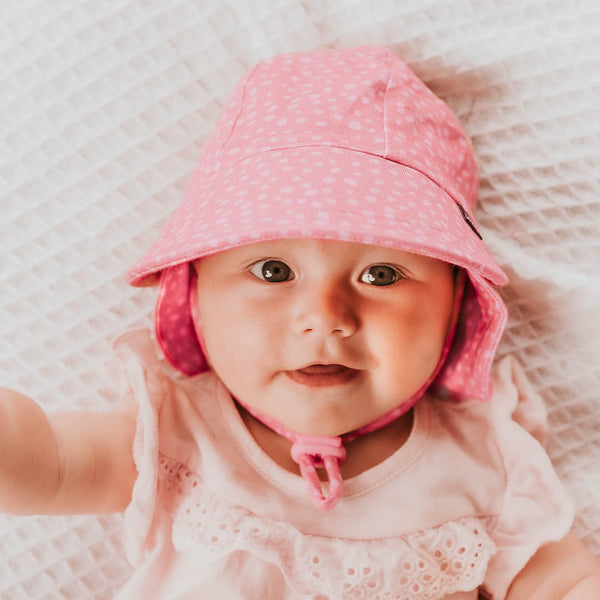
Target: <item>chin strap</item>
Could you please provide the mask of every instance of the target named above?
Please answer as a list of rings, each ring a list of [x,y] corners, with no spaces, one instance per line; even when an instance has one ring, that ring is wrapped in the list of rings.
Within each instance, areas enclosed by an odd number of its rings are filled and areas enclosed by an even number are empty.
[[[358,429],[341,436],[317,436],[303,435],[292,431],[276,420],[238,401],[252,416],[277,433],[292,442],[291,453],[292,458],[299,466],[301,475],[306,483],[308,493],[315,506],[322,510],[329,510],[334,508],[343,494],[343,485],[340,467],[346,457],[346,451],[344,445],[360,436],[381,428],[397,419],[411,408],[424,392],[425,386],[400,406],[395,408],[372,422]],[[327,474],[328,492],[326,496],[317,472],[317,468],[324,468]]]
[[[299,434],[289,429],[278,421],[257,411],[253,408],[236,399],[238,403],[252,416],[269,428],[287,439],[292,443],[291,452],[292,459],[299,465],[301,475],[305,481],[310,498],[317,507],[322,510],[331,510],[343,495],[343,486],[340,465],[346,458],[346,453],[343,437],[313,436]],[[317,468],[324,468],[328,478],[329,493],[326,497],[317,472]]]
[[[294,461],[299,465],[301,474],[307,485],[308,492],[314,504],[321,510],[328,510],[333,508],[342,496],[343,492],[343,486],[340,465],[346,458],[346,452],[340,437],[298,436],[291,449],[291,455]],[[324,494],[322,484],[315,469],[324,467],[326,471],[329,485],[329,493],[327,498]]]

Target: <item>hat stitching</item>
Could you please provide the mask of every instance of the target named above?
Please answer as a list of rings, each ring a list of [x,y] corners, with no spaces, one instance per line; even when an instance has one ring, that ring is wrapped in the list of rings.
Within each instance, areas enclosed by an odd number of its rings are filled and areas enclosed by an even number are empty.
[[[240,117],[244,112],[244,106],[246,99],[246,95],[247,87],[254,74],[258,70],[260,63],[250,70],[250,71],[246,76],[241,88],[241,93],[240,106],[237,114],[232,124],[227,138],[223,141],[219,149],[216,150],[215,155],[215,168],[213,172],[215,172],[220,168],[221,156],[227,143],[231,140],[236,129]]]
[[[266,149],[262,149],[233,160],[228,160],[226,166],[232,166],[254,157],[266,154],[270,152],[276,152],[288,150],[296,150],[312,148],[330,148],[352,152],[369,156],[402,166],[415,172],[426,178],[443,191],[458,205],[468,214],[462,204],[468,202],[458,194],[451,193],[448,189],[425,172],[413,166],[383,155],[379,153],[375,153],[349,147],[326,143],[321,143],[317,144],[311,144],[293,145],[277,147],[270,147]],[[214,169],[205,174],[205,178],[213,177],[225,165],[219,164]],[[478,234],[481,239],[483,238]]]
[[[388,73],[386,88],[384,94],[382,105],[382,115],[384,138],[384,150],[386,157],[389,153],[389,143],[388,124],[387,120],[388,114],[388,110],[387,110],[389,94],[388,94],[393,77]],[[386,65],[389,67],[388,63],[389,59],[389,54],[386,53]]]

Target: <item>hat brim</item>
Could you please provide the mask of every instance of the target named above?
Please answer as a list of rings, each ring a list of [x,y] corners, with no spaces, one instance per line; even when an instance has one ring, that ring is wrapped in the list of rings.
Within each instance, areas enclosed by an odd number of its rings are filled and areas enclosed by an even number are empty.
[[[506,277],[478,236],[473,217],[465,203],[451,196],[431,179],[414,169],[378,156],[337,147],[316,146],[273,150],[259,153],[236,162],[221,166],[211,174],[204,174],[201,168],[195,173],[184,200],[173,214],[159,237],[143,258],[135,264],[127,274],[128,282],[135,286],[145,285],[149,276],[169,267],[241,245],[273,239],[292,238],[313,238],[356,242],[385,246],[425,255],[458,265],[499,285],[506,283]]]

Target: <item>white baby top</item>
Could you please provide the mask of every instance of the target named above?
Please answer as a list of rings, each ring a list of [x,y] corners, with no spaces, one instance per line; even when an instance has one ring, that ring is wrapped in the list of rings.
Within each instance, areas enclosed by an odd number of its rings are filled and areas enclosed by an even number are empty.
[[[504,359],[495,370],[495,391],[489,404],[473,400],[461,404],[425,397],[415,407],[412,431],[406,443],[382,463],[345,482],[344,495],[333,511],[321,512],[313,506],[302,479],[278,466],[263,452],[246,429],[230,395],[213,372],[190,378],[179,376],[158,358],[148,332],[137,331],[123,335],[115,344],[125,368],[129,391],[140,403],[134,456],[139,473],[126,517],[128,556],[138,568],[117,600],[233,600],[362,599],[477,600],[479,587],[486,598],[503,599],[510,582],[541,544],[564,537],[572,523],[572,508],[538,439],[543,435],[545,416],[543,405],[512,360]]]

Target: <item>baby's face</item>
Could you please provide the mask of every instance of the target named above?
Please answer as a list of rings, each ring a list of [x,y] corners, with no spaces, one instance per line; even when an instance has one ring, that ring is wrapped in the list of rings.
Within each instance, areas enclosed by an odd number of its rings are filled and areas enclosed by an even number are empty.
[[[431,258],[381,247],[347,242],[293,239],[252,244],[219,253],[198,261],[198,310],[204,342],[210,364],[234,396],[260,412],[276,419],[294,431],[308,435],[339,435],[364,425],[399,405],[423,385],[437,365],[455,310],[455,279],[451,266]]]

